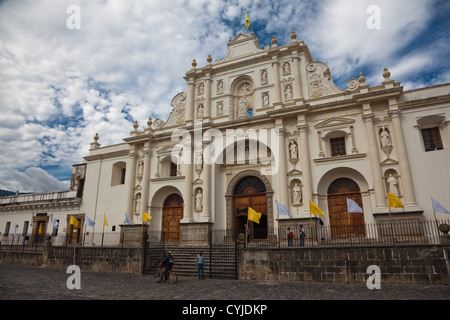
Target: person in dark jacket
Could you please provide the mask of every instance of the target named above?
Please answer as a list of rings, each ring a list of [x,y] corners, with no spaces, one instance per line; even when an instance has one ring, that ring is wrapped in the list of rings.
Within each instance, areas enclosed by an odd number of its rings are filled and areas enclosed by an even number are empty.
[[[166,256],[163,261],[163,265],[165,266],[164,277],[165,282],[167,279],[168,281],[168,273],[169,269],[171,272],[174,263],[174,259],[172,255],[170,250]]]

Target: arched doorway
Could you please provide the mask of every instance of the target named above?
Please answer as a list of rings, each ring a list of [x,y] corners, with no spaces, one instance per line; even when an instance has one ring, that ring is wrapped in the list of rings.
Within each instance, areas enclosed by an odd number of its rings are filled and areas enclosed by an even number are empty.
[[[164,202],[163,207],[162,231],[164,232],[165,240],[168,241],[180,241],[180,221],[183,217],[183,200],[181,196],[177,194],[171,194],[166,198]]]
[[[334,237],[359,236],[365,236],[364,213],[349,213],[347,209],[347,198],[353,200],[363,209],[362,200],[359,186],[356,182],[348,178],[340,178],[333,181],[328,188],[328,205],[330,222],[331,234]]]
[[[249,225],[251,229],[251,239],[263,239],[267,238],[267,204],[266,187],[262,180],[253,176],[249,176],[240,180],[235,187],[233,192],[234,224],[234,230],[240,233],[244,233],[244,226],[247,222],[248,218],[248,207],[250,207],[257,211],[262,213],[259,224],[249,221]]]

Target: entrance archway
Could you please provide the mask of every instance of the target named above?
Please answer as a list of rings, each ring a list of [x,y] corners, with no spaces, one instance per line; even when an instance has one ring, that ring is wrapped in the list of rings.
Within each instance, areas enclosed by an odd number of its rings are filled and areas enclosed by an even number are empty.
[[[234,188],[233,196],[234,220],[234,230],[240,233],[244,233],[244,228],[248,218],[248,207],[250,207],[258,212],[262,213],[259,224],[249,221],[249,225],[251,232],[250,237],[253,239],[263,239],[267,238],[268,219],[267,218],[267,204],[266,187],[262,180],[254,176],[248,176],[241,179]]]
[[[180,241],[180,221],[183,217],[183,198],[179,195],[174,193],[168,196],[165,200],[163,205],[162,222],[162,230],[164,233],[165,241]]]
[[[351,179],[347,178],[340,178],[333,181],[328,188],[328,209],[330,222],[331,234],[334,237],[361,236],[365,236],[364,213],[349,213],[347,209],[347,199],[354,200],[362,209],[363,207],[360,189],[357,183]]]

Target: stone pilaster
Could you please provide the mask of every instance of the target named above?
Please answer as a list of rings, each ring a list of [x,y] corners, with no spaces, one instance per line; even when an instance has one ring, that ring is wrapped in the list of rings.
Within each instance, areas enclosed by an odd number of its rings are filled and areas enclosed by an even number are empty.
[[[372,177],[374,185],[375,197],[376,204],[375,212],[385,212],[389,209],[386,204],[386,193],[382,178],[382,173],[380,165],[380,160],[378,150],[378,142],[375,134],[374,121],[374,116],[371,112],[363,115],[363,119],[365,123],[369,152],[368,152],[372,174]]]

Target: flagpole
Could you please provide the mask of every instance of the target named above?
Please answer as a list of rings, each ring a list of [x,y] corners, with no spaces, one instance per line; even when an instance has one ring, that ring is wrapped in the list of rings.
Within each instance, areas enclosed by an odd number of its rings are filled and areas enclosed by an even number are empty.
[[[348,229],[349,232],[351,228],[352,227],[350,213],[348,209],[348,206],[347,209],[348,219],[348,223],[349,229],[348,227],[349,231]],[[350,234],[347,235],[350,236],[351,232]],[[346,199],[347,201],[347,198]]]
[[[388,202],[389,213],[390,221],[390,226],[392,238],[393,244],[395,244],[395,241],[394,236],[392,223],[391,208],[389,203],[389,199]]]
[[[277,218],[278,228],[280,228],[280,224],[279,213],[278,206],[278,202],[276,199],[277,211]]]
[[[249,22],[248,14],[247,13],[246,8],[244,8],[245,16],[245,31],[248,36],[248,32],[247,21]]]
[[[123,249],[124,241],[124,237],[125,229],[126,223],[125,225],[126,221],[126,219],[124,216],[124,225],[122,235],[122,247]]]
[[[144,238],[144,230],[143,232],[144,228],[144,211],[143,209],[142,218],[142,223],[141,232],[142,246],[144,247],[145,242],[143,241],[145,241]]]
[[[439,233],[439,229],[436,215],[435,206],[433,200],[433,198],[431,198],[432,200],[432,204],[434,216],[437,229],[438,229],[438,235]]]
[[[101,245],[103,248],[104,238],[104,230],[106,219],[106,215],[104,212],[104,218],[102,232],[102,245]]]
[[[312,220],[311,211],[311,207],[310,209],[310,213],[309,211],[310,219],[310,231],[312,234]]]
[[[247,209],[247,221],[245,229],[246,239],[245,247],[247,248],[248,230],[249,228],[249,221],[248,217],[249,213]]]
[[[86,233],[86,229],[87,229],[85,224],[84,236],[83,237],[82,247],[84,247],[85,243]]]
[[[102,238],[101,247],[103,247],[104,235],[104,227],[105,225],[103,220],[102,234]]]
[[[439,228],[436,215],[434,204],[432,199],[432,204],[434,216],[437,229],[437,234],[439,238],[440,242],[442,241],[440,237],[439,236],[439,230],[440,232]]]
[[[245,21],[245,28],[246,26],[246,19],[247,15],[246,8],[244,8],[245,17],[244,15]],[[246,27],[245,29],[245,33],[248,34],[248,31]]]

